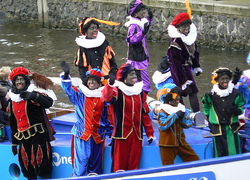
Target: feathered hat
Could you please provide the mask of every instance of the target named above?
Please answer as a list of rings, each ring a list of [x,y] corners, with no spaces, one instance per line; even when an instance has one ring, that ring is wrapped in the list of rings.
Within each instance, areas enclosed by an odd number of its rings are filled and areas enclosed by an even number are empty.
[[[100,69],[96,68],[92,68],[92,69],[86,72],[86,75],[87,79],[91,77],[96,79],[99,83],[103,81],[104,78],[102,73]]]
[[[172,89],[178,86],[174,85],[176,84],[170,83],[166,83],[168,84],[164,85],[163,89],[160,89],[157,93],[156,98],[157,96],[157,100],[162,102],[164,101],[163,98],[167,96],[169,94],[173,95],[172,96],[172,99],[176,99],[176,98],[178,94],[176,93],[171,92]]]
[[[134,0],[130,2],[127,8],[127,15],[132,15],[134,12],[138,11],[143,8],[146,8],[146,4],[145,6],[141,0]]]
[[[32,80],[33,80],[34,83],[37,87],[47,90],[47,89],[51,89],[55,86],[54,85],[52,81],[52,80],[41,74],[37,72],[31,72],[31,75],[28,77]]]
[[[135,70],[135,69],[131,64],[127,63],[125,64],[123,64],[119,69],[117,72],[116,79],[119,81],[124,82],[124,81],[129,73],[133,70]]]
[[[172,25],[176,27],[176,28],[184,24],[188,24],[187,23],[191,24],[192,22],[190,17],[188,13],[184,12],[177,14],[173,21],[172,20]]]
[[[186,6],[187,10],[187,13],[185,12],[177,14],[173,21],[172,20],[172,25],[176,27],[176,28],[184,24],[188,24],[186,23],[192,24],[191,18],[192,16],[191,17],[192,12],[189,4],[189,0],[185,0],[185,2],[184,2]]]
[[[216,84],[219,78],[223,75],[228,75],[231,80],[232,76],[232,72],[229,68],[225,67],[220,67],[218,68],[212,72],[212,79],[211,83],[214,84]]]
[[[26,68],[22,67],[17,67],[13,69],[9,75],[9,79],[13,82],[13,78],[16,76],[21,75],[25,75],[26,76],[30,75],[30,73]]]
[[[120,23],[115,22],[111,21],[107,21],[94,18],[90,17],[85,17],[85,19],[84,17],[80,23],[79,22],[80,32],[81,34],[85,35],[85,33],[83,31],[84,26],[85,26],[90,22],[97,21],[97,22],[109,25],[120,25]]]
[[[15,78],[16,76],[21,75],[28,77],[28,79],[33,80],[34,84],[38,87],[40,88],[47,89],[53,87],[53,82],[48,78],[43,75],[40,74],[36,72],[29,72],[26,68],[22,67],[18,67],[14,68],[11,72],[9,76],[9,78],[12,82],[14,85]]]

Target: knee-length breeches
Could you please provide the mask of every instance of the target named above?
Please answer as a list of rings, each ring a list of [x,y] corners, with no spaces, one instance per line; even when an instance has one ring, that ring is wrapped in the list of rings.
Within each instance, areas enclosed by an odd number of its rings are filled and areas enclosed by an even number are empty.
[[[18,158],[20,164],[23,175],[29,179],[37,179],[37,176],[46,176],[51,174],[52,170],[52,153],[51,146],[49,140],[48,134],[46,133],[36,133],[36,135],[35,136],[31,136],[29,139],[25,140],[21,140],[20,145],[19,143]]]

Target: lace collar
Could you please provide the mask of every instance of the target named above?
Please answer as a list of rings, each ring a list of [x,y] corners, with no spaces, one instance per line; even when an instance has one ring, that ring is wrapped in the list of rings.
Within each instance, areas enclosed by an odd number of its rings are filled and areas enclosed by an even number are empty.
[[[104,42],[105,40],[105,36],[102,32],[98,32],[97,37],[94,39],[86,39],[86,36],[82,35],[77,37],[75,40],[78,45],[84,48],[87,48],[88,49],[97,47],[101,46]]]
[[[217,95],[221,97],[225,97],[229,95],[231,93],[232,93],[234,86],[235,85],[231,82],[230,81],[228,86],[227,89],[220,89],[218,84],[213,85],[213,87],[211,91],[212,94],[216,93]]]
[[[101,97],[102,93],[100,92],[103,90],[104,86],[100,87],[97,89],[91,90],[87,87],[85,85],[81,84],[79,87],[82,91],[85,96],[88,97],[94,97],[98,98]]]
[[[140,19],[132,17],[133,16],[130,16],[126,17],[130,20],[128,21],[124,24],[127,28],[128,27],[132,24],[136,24],[137,25],[143,30],[144,30],[144,24],[149,21],[145,18]]]
[[[20,97],[20,94],[14,94],[10,89],[9,91],[9,96],[12,101],[17,102],[23,101],[23,98]],[[34,84],[30,84],[26,91],[31,92],[35,89],[35,88]]]
[[[190,26],[190,31],[188,35],[186,36],[178,31],[176,27],[170,24],[168,27],[168,33],[171,38],[181,38],[183,42],[187,45],[191,45],[196,41],[197,35],[197,30],[196,26],[192,23]]]
[[[175,113],[180,110],[184,112],[186,111],[186,109],[184,105],[180,103],[179,103],[177,107],[173,106],[169,104],[160,104],[159,108],[156,109],[162,109],[163,110],[169,114],[171,114]]]
[[[137,83],[136,83],[132,86],[128,86],[124,83],[120,81],[115,81],[114,86],[118,87],[123,93],[129,96],[137,95],[141,93],[142,92],[143,82],[141,81]]]

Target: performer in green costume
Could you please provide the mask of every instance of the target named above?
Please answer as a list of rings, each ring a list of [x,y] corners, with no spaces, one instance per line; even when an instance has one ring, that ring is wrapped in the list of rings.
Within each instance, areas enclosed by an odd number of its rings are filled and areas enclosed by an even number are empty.
[[[214,149],[215,157],[225,156],[239,154],[241,153],[240,148],[240,142],[239,138],[238,131],[241,126],[239,123],[238,115],[243,114],[243,105],[245,104],[245,100],[243,96],[239,90],[235,89],[233,84],[234,80],[230,81],[232,77],[232,71],[225,67],[220,67],[213,72],[212,83],[214,84],[212,90],[206,93],[202,99],[205,117],[206,115],[209,122],[210,133],[213,135]]]

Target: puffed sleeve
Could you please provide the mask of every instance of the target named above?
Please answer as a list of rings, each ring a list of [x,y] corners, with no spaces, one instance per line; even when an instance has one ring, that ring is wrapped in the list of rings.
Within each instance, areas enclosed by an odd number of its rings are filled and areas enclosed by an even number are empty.
[[[106,82],[104,89],[102,90],[102,94],[101,99],[112,104],[114,104],[114,102],[118,97],[118,91],[116,87],[113,87],[109,85],[109,81],[107,84]]]
[[[159,123],[158,127],[161,128],[159,129],[163,131],[168,129],[178,118],[177,114],[176,113],[170,114],[169,114],[165,111],[161,109],[158,116],[158,125]]]
[[[65,74],[61,73],[60,75],[61,79],[61,86],[62,88],[68,96],[70,101],[75,105],[76,105],[79,100],[79,98],[84,98],[84,94],[79,92],[79,91],[76,87],[72,86],[72,82],[70,77],[69,75],[68,79],[63,79],[63,75]]]

